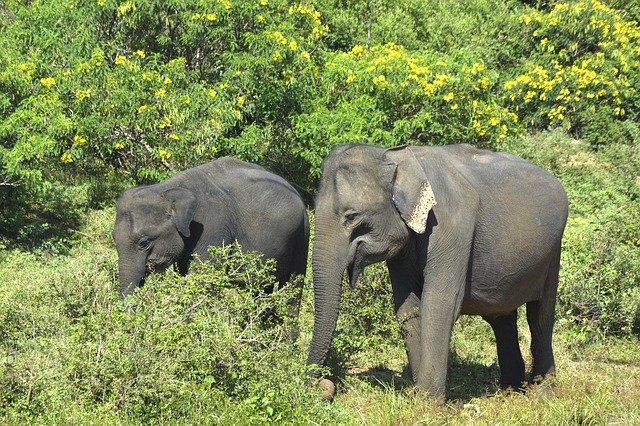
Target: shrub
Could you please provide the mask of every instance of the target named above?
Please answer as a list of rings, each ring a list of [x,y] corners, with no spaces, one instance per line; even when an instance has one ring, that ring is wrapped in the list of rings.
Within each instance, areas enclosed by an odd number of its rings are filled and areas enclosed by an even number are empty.
[[[357,44],[348,52],[334,54],[328,59],[320,80],[324,95],[310,103],[306,111],[293,118],[293,128],[296,145],[292,151],[309,163],[312,177],[318,176],[322,160],[333,146],[341,142],[365,141],[383,146],[392,146],[405,143],[438,144],[473,142],[482,146],[495,146],[517,130],[518,117],[499,105],[492,91],[499,75],[471,57],[457,58],[441,55],[410,52],[398,45],[388,44],[369,48]]]
[[[521,15],[519,19],[528,32],[527,39],[531,41],[532,58],[525,64],[523,73],[504,83],[505,100],[533,126],[562,126],[594,144],[601,144],[619,140],[622,133],[619,129],[623,119],[637,121],[639,111],[636,99],[640,85],[640,51],[638,47],[640,39],[640,29],[636,21],[625,20],[622,14],[595,0],[582,0],[556,3],[548,12],[535,11]]]
[[[291,295],[292,287],[278,288],[273,276],[273,262],[262,263],[258,256],[229,248],[211,249],[218,262],[199,264],[188,277],[179,277],[171,273],[150,275],[147,285],[123,302],[116,300],[114,251],[105,252],[88,263],[56,261],[55,269],[63,273],[37,278],[20,289],[5,282],[0,289],[0,384],[1,416],[19,413],[31,419],[51,420],[72,406],[84,413],[107,413],[139,422],[204,417],[215,423],[270,422],[297,419],[314,412],[317,400],[313,390],[305,385],[306,369],[298,347],[285,339],[282,322],[276,319],[286,317],[286,301]],[[16,252],[3,256],[3,268],[21,268],[25,276],[33,274],[39,262],[35,257]],[[263,289],[274,286],[274,292],[268,296]]]

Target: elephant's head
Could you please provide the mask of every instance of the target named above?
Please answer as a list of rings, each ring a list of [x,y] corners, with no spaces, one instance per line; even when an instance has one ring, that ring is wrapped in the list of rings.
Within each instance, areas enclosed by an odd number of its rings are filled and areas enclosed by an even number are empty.
[[[352,145],[335,148],[324,161],[323,172],[316,201],[315,238],[312,257],[315,298],[315,320],[313,336],[308,357],[308,363],[322,365],[328,352],[337,321],[342,279],[346,269],[350,283],[354,286],[360,274],[366,266],[398,255],[408,243],[411,233],[425,233],[428,214],[435,203],[435,198],[423,169],[409,147],[386,150],[366,145]]]
[[[159,190],[153,186],[135,188],[124,191],[118,200],[115,224],[113,234],[118,254],[119,279],[121,296],[125,296],[133,292],[136,287],[142,284],[147,272],[153,270],[163,270],[178,259],[185,247],[184,238],[190,237],[190,224],[193,218],[196,206],[196,198],[191,191],[178,187],[165,190]]]

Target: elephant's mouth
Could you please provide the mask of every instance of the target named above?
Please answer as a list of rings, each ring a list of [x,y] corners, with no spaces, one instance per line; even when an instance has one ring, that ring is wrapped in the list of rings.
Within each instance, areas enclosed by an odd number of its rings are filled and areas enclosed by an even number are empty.
[[[352,243],[349,256],[348,255],[349,262],[346,268],[350,285],[352,289],[355,289],[356,284],[357,280],[362,272],[366,266],[364,253],[362,249],[363,240],[362,237],[358,238]]]
[[[152,273],[160,273],[164,271],[168,268],[169,264],[159,263],[158,263],[148,260],[146,263],[146,275],[148,275]]]
[[[384,251],[383,246],[370,239],[365,236],[362,236],[355,239],[352,244],[349,252],[347,268],[346,268],[351,288],[354,290],[357,280],[365,268],[367,266],[389,258],[388,253]]]

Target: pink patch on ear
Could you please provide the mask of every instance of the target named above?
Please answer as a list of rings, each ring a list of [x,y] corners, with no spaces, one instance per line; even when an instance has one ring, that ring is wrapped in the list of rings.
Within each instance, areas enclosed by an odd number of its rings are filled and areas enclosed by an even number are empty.
[[[420,193],[418,201],[406,223],[414,232],[421,234],[425,232],[429,212],[437,203],[436,199],[429,182],[424,182],[420,190]]]

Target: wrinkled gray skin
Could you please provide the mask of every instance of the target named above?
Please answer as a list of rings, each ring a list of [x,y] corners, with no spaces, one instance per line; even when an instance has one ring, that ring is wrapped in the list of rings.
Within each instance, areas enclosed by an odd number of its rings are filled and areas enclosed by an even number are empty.
[[[115,225],[113,234],[118,254],[120,294],[126,296],[142,283],[148,270],[160,271],[175,263],[180,273],[186,274],[194,252],[203,260],[209,258],[208,247],[238,242],[245,251],[256,251],[276,260],[276,278],[282,285],[295,275],[304,275],[308,253],[309,225],[305,205],[293,187],[282,178],[258,166],[231,158],[222,158],[182,172],[163,182],[154,185],[137,187],[125,190],[118,199]]]
[[[365,145],[351,145],[335,148],[325,160],[316,205],[315,237],[312,260],[315,295],[315,325],[307,363],[321,365],[325,362],[338,317],[342,278],[346,269],[352,287],[365,266],[385,260],[389,269],[396,314],[402,325],[408,357],[414,381],[430,396],[444,398],[451,335],[454,322],[460,314],[480,315],[491,325],[496,337],[501,387],[520,388],[525,378],[525,368],[519,346],[516,325],[517,307],[526,303],[527,317],[532,336],[533,378],[538,380],[555,372],[552,335],[562,236],[568,213],[567,196],[557,179],[536,166],[509,154],[490,152],[462,144],[440,147],[403,147],[387,150]]]

